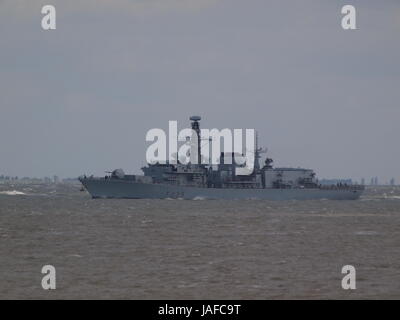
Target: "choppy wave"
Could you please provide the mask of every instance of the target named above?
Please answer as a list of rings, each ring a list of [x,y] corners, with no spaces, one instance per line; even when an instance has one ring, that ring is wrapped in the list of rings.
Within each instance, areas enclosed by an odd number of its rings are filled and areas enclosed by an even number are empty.
[[[353,234],[358,235],[367,235],[365,236],[372,235],[378,235],[378,232],[374,231],[358,231]]]
[[[194,200],[206,200],[206,198],[201,196],[197,196],[192,199]]]
[[[27,195],[23,192],[21,192],[16,190],[13,190],[9,191],[0,191],[0,194],[8,195],[12,196],[17,195]]]
[[[360,201],[374,201],[391,200],[400,200],[400,196],[396,195],[392,195],[382,194],[384,195],[370,196],[365,196],[360,198]]]
[[[400,199],[400,196],[386,196],[383,198],[388,199]]]
[[[400,200],[389,197],[400,197],[400,188],[378,188],[376,192],[368,188],[362,201],[264,201],[223,200],[187,201],[146,199],[140,200],[92,200],[90,196],[79,191],[80,185],[38,185],[20,186],[0,185],[2,193],[18,190],[27,194],[19,196],[0,195],[0,246],[12,254],[2,254],[0,266],[2,281],[8,285],[0,286],[0,298],[41,299],[49,296],[34,286],[19,287],[19,274],[11,269],[18,261],[18,268],[24,270],[27,279],[35,279],[40,271],[32,267],[32,263],[64,264],[68,269],[70,282],[75,284],[52,292],[52,297],[59,299],[97,299],[111,298],[142,299],[217,298],[224,297],[250,299],[264,298],[269,299],[349,299],[349,294],[338,289],[339,277],[325,275],[327,270],[340,275],[340,266],[352,262],[366,266],[361,272],[364,279],[373,279],[380,286],[366,285],[352,297],[361,299],[398,298],[398,284],[391,275],[400,263],[400,255],[396,254],[400,240]],[[122,276],[113,276],[114,266],[121,266]],[[316,266],[316,273],[307,272],[309,265]],[[179,284],[183,289],[170,290]],[[349,256],[351,261],[340,262]],[[36,194],[49,194],[39,198]],[[196,288],[190,287],[195,280]]]

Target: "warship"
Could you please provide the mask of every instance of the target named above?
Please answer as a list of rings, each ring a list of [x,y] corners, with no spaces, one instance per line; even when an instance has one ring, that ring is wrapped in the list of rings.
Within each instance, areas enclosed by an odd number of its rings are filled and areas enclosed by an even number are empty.
[[[314,171],[310,169],[299,168],[273,167],[273,159],[266,157],[264,164],[260,166],[260,153],[266,151],[258,147],[257,138],[254,153],[254,166],[250,175],[236,175],[237,169],[244,165],[235,163],[235,155],[231,152],[221,152],[219,162],[216,166],[201,164],[201,147],[200,116],[191,116],[191,127],[196,137],[198,147],[197,154],[199,158],[197,164],[191,163],[184,164],[179,161],[175,163],[170,162],[149,164],[142,168],[143,175],[128,175],[121,169],[116,169],[104,177],[82,176],[79,179],[83,186],[90,194],[94,198],[145,199],[190,199],[194,200],[207,199],[237,199],[242,200],[246,199],[275,200],[315,200],[320,199],[343,200],[353,200],[358,199],[364,190],[364,186],[352,184],[341,184],[325,186],[319,184]]]

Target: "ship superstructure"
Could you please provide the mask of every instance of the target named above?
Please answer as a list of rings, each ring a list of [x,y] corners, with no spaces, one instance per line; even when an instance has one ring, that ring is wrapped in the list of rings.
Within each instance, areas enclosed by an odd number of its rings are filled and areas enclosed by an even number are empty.
[[[199,121],[202,119],[198,116],[193,116],[189,119],[192,120],[191,127],[196,133],[197,144],[197,164],[181,164],[178,159],[177,164],[171,164],[167,162],[163,164],[158,163],[149,165],[142,168],[145,177],[150,177],[152,182],[179,185],[213,188],[284,188],[313,188],[317,187],[317,182],[315,178],[315,174],[312,170],[297,168],[273,168],[271,158],[266,159],[264,165],[260,168],[260,153],[266,151],[258,147],[258,136],[256,142],[254,153],[254,171],[249,175],[237,175],[237,168],[245,165],[238,165],[235,160],[245,156],[241,154],[221,152],[219,162],[215,171],[211,165],[201,164],[201,137]]]

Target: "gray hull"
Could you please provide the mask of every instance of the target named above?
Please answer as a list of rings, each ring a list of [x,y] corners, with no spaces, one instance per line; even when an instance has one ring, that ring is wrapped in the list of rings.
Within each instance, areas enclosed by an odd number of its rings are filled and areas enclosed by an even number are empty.
[[[80,180],[84,186],[93,198],[111,198],[134,199],[166,199],[170,198],[177,199],[247,199],[274,200],[306,200],[321,199],[344,200],[354,200],[359,198],[364,190],[351,188],[341,189],[321,189],[317,188],[311,189],[240,189],[214,188],[206,188],[183,186],[179,186],[164,184],[152,184],[130,181],[114,179],[103,179],[89,178]]]

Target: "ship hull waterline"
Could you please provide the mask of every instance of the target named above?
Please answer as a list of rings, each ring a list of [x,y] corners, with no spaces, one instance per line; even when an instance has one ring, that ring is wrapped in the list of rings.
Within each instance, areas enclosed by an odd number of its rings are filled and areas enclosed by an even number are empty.
[[[240,200],[247,200],[251,199],[258,200],[316,200],[320,199],[337,200],[357,200],[364,191],[360,189],[344,188],[332,188],[276,189],[267,189],[220,188],[208,188],[162,184],[154,184],[113,179],[94,179],[88,178],[80,180],[83,185],[93,198],[128,199],[176,199],[195,200],[206,199],[215,200],[219,199]]]

